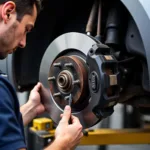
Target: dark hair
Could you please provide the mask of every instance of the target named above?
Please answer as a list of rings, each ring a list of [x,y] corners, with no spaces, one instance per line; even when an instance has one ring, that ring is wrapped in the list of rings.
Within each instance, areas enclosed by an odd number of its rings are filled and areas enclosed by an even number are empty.
[[[32,15],[31,14],[33,13],[33,9],[34,3],[37,9],[37,13],[39,14],[41,10],[41,0],[0,0],[0,5],[6,3],[4,2],[13,1],[16,5],[17,19],[17,20],[21,21],[22,17],[26,14]]]

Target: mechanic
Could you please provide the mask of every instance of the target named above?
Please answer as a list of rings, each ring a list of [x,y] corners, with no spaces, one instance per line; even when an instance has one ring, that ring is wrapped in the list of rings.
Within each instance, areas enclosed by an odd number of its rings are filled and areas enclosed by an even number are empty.
[[[41,102],[40,95],[40,91],[43,87],[42,83],[37,83],[33,89],[30,94],[29,99],[26,104],[19,108],[19,104],[16,93],[13,87],[9,82],[9,81],[0,76],[0,150],[26,150],[27,148],[25,143],[24,130],[23,126],[27,125],[33,118],[45,111],[45,109]],[[41,9],[41,2],[38,0],[0,0],[0,59],[3,59],[7,57],[7,55],[13,53],[18,47],[23,48],[26,46],[26,36],[28,32],[30,32],[33,27],[37,17]],[[70,106],[66,106],[63,114],[59,117],[62,117],[56,129],[55,139],[50,145],[45,148],[45,150],[69,150],[77,146],[80,140],[83,135],[82,130],[82,126],[79,121],[76,117],[71,115],[71,110]],[[68,124],[68,120],[70,119],[70,115],[72,119],[72,124]]]

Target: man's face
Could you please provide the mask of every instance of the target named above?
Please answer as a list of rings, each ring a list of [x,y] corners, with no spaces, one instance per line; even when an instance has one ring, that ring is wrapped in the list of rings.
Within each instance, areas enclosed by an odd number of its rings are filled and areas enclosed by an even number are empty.
[[[31,31],[31,30],[34,26],[35,21],[37,16],[37,11],[35,6],[34,6],[32,15],[24,15],[21,21],[19,22],[17,19],[17,15],[15,9],[15,4],[11,2],[10,1],[10,6],[9,4],[5,6],[3,4],[0,8],[0,13],[2,13],[2,15],[0,18],[3,21],[0,21],[0,59],[3,59],[7,57],[7,55],[13,53],[18,47],[23,48],[26,46],[26,34]],[[1,7],[6,7],[6,9],[7,12],[10,12],[10,14],[5,14],[8,16],[3,15],[4,12],[1,11],[5,10],[5,9],[3,9]],[[7,10],[8,9],[10,10]]]

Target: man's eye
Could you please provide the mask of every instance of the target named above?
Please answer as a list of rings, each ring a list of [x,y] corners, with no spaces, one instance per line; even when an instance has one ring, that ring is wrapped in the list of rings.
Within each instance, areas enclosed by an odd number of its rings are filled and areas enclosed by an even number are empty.
[[[25,30],[26,33],[29,33],[30,31],[27,27]]]

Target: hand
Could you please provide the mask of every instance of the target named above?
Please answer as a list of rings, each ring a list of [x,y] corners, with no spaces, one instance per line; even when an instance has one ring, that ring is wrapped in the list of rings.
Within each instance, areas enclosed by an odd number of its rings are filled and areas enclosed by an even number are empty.
[[[41,83],[37,83],[37,85],[35,85],[35,86],[32,90],[30,94],[28,102],[34,109],[35,116],[36,116],[44,112],[45,110],[45,109],[42,103],[41,104],[40,90],[42,88],[42,84]]]
[[[55,134],[56,142],[57,140],[61,142],[64,147],[64,149],[68,149],[69,150],[76,147],[79,143],[83,135],[82,130],[82,126],[79,121],[77,117],[73,116],[72,117],[71,114],[71,110],[70,106],[66,106],[64,112],[62,116],[62,118],[59,123],[56,129]],[[72,123],[73,124],[68,124],[70,117],[71,116]]]
[[[20,107],[20,112],[22,113],[23,121],[24,126],[26,126],[33,118],[42,113],[46,110],[45,109],[42,103],[41,104],[40,92],[39,94],[41,87],[42,89],[42,87],[41,83],[38,83],[32,90],[30,94],[29,99],[27,103]]]

